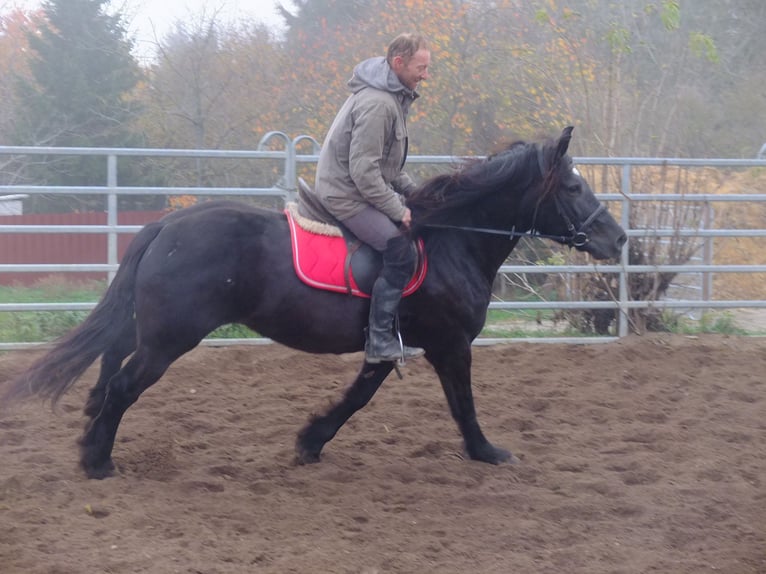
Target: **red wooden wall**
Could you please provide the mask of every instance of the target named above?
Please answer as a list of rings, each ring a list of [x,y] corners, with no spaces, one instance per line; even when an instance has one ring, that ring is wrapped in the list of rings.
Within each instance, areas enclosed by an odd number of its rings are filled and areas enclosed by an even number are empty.
[[[0,238],[0,264],[107,264],[107,235],[98,233],[1,233]],[[15,215],[0,215],[0,225],[107,225],[107,216],[105,212],[82,213]],[[0,284],[6,285],[17,284],[24,284],[28,285],[51,275],[50,273],[26,272],[12,273],[0,272]],[[118,225],[141,225],[161,218],[165,212],[118,212]],[[60,275],[71,281],[91,279],[106,279],[107,273],[66,272]],[[118,238],[118,257],[120,260],[134,234],[119,233]]]

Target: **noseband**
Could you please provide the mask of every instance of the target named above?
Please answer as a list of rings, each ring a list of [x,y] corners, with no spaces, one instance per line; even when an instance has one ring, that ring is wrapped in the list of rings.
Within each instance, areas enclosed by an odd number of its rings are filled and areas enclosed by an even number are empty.
[[[586,231],[592,224],[597,217],[606,209],[605,205],[600,203],[591,215],[582,223],[578,229],[568,216],[557,195],[555,195],[554,200],[559,214],[564,221],[570,234],[565,242],[572,247],[584,247],[590,240]]]

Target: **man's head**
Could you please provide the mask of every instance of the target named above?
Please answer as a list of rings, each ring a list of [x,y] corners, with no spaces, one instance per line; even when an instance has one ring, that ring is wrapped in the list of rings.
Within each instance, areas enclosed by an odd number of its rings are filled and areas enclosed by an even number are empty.
[[[424,37],[413,34],[401,34],[392,41],[388,48],[386,60],[391,68],[404,86],[412,90],[416,89],[419,82],[429,77],[428,71],[430,63],[430,51]]]

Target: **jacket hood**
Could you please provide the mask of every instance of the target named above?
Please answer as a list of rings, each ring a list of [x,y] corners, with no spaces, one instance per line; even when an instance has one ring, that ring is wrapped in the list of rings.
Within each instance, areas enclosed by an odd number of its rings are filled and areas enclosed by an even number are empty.
[[[391,69],[385,57],[380,56],[365,60],[358,64],[354,69],[352,77],[348,83],[349,87],[354,94],[367,86],[396,94],[401,92],[413,99],[417,97],[417,93],[403,85],[395,74]]]

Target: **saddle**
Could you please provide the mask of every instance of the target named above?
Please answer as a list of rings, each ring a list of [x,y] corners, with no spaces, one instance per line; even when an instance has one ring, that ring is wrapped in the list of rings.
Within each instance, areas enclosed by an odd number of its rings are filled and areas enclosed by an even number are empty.
[[[294,268],[297,275],[305,284],[315,288],[361,297],[369,298],[374,283],[382,268],[382,255],[371,247],[361,241],[341,226],[320,221],[303,215],[306,211],[313,214],[314,204],[306,210],[304,205],[291,202],[286,205],[285,213],[290,229]],[[417,250],[417,263],[411,279],[403,291],[403,297],[410,295],[416,291],[422,284],[427,271],[427,261],[422,240],[418,240],[415,245]],[[303,201],[307,185],[304,181],[300,180],[302,188],[299,198]]]

